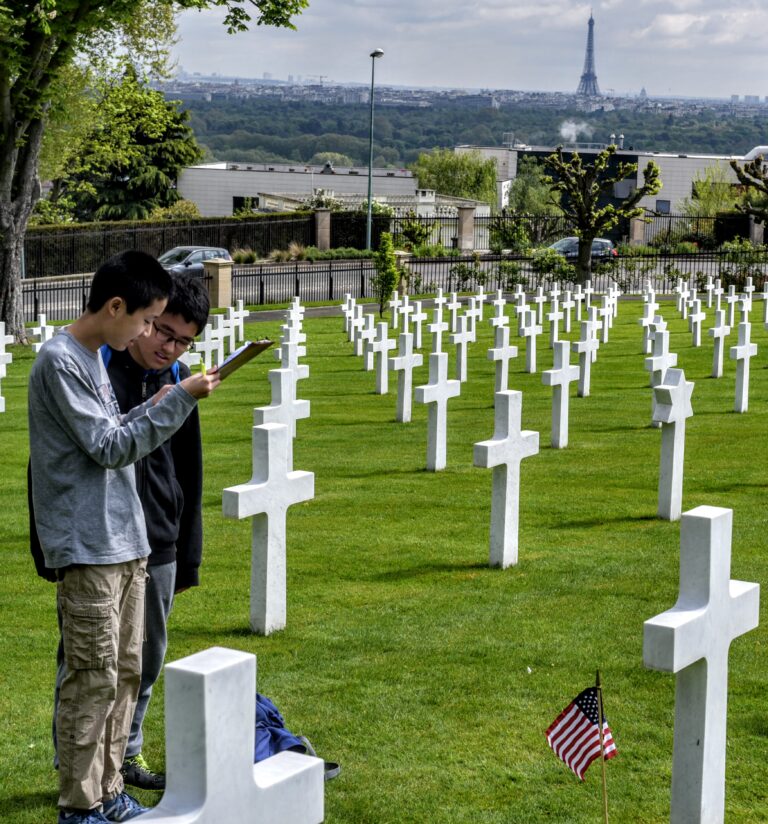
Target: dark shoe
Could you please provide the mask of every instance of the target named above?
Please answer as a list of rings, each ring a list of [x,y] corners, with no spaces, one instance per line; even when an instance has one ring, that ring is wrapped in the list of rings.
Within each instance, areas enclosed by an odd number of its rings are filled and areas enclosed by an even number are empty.
[[[122,822],[136,817],[149,810],[149,808],[143,806],[135,799],[126,792],[122,792],[121,794],[108,801],[103,802],[103,814],[105,819],[110,822]]]
[[[337,777],[341,771],[341,767],[337,762],[324,761],[324,780],[329,781]],[[305,747],[306,749],[306,754],[316,758],[318,757],[314,748],[308,738],[302,735],[298,737]]]
[[[65,813],[62,809],[59,813],[58,824],[104,824],[108,821],[99,810],[88,810],[72,811]]]
[[[134,756],[128,757],[124,760],[121,770],[125,784],[147,790],[164,790],[166,786],[165,775],[161,773],[154,772],[150,769],[142,755],[140,753]]]

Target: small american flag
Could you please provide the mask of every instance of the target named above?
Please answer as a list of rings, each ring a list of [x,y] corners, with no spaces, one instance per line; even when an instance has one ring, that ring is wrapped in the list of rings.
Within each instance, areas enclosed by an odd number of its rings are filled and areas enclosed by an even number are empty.
[[[598,704],[598,692],[596,687],[591,687],[581,692],[560,714],[546,731],[545,735],[551,748],[582,781],[584,774],[593,761],[600,756],[600,746]],[[616,746],[606,719],[603,715],[603,740],[605,761],[617,755]]]

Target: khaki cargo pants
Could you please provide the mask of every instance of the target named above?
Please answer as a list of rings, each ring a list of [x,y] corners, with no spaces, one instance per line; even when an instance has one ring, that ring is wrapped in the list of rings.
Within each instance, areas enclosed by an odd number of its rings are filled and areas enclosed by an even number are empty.
[[[120,773],[140,683],[144,621],[144,598],[146,579],[146,558],[117,564],[68,567],[58,584],[57,599],[67,673],[60,686],[58,710],[56,717],[60,789],[59,806],[66,809],[91,809],[123,791],[123,781]]]

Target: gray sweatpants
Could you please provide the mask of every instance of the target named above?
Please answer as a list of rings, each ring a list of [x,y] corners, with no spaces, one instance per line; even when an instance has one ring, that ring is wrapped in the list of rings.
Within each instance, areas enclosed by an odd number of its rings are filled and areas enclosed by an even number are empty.
[[[142,667],[140,687],[126,751],[126,757],[135,756],[141,752],[143,743],[143,722],[150,700],[153,686],[159,677],[163,666],[167,645],[167,622],[173,603],[176,573],[176,561],[148,567],[149,579],[147,583],[145,597],[145,639],[142,649]]]

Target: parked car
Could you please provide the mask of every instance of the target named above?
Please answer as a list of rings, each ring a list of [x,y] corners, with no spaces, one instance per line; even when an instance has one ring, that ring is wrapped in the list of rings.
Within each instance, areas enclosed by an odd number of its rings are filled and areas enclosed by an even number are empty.
[[[194,246],[178,246],[162,254],[158,259],[165,269],[172,274],[185,274],[198,277],[203,277],[204,273],[203,261],[214,259],[233,260],[225,248]]]
[[[553,249],[563,256],[570,262],[576,261],[578,254],[578,248],[579,238],[575,237],[566,237],[551,244],[549,248]],[[593,261],[612,257],[616,257],[618,253],[613,242],[609,239],[600,238],[596,238],[592,241],[591,256]]]

